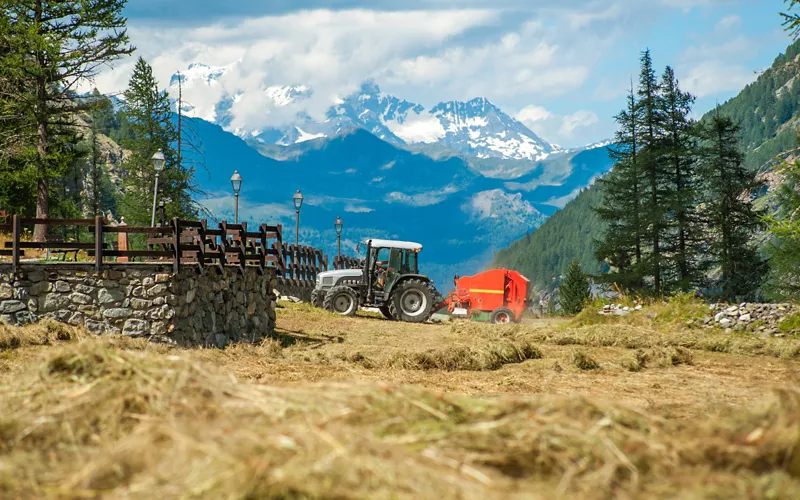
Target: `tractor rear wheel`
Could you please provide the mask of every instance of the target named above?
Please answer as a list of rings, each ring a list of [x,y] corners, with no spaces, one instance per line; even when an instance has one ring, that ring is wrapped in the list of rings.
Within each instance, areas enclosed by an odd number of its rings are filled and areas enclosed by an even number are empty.
[[[515,317],[513,311],[506,307],[500,307],[496,309],[491,313],[490,320],[492,324],[503,324],[510,323],[515,321]]]
[[[398,320],[406,322],[419,323],[426,321],[430,318],[434,304],[434,293],[429,284],[424,281],[413,279],[408,279],[398,284],[393,292],[389,302],[389,311],[392,317]]]
[[[323,305],[324,309],[345,316],[353,316],[357,312],[359,303],[357,294],[353,289],[347,286],[337,286],[328,291],[324,298]]]
[[[314,289],[311,293],[311,302],[314,307],[321,308],[323,307],[324,297],[324,290]]]
[[[382,313],[387,320],[394,321],[395,319],[390,310],[388,305],[384,305],[379,307],[380,312]]]

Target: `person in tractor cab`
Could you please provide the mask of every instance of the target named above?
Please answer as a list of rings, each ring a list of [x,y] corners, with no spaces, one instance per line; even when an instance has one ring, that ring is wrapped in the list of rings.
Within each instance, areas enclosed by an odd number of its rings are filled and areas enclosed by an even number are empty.
[[[402,264],[402,255],[400,251],[396,249],[380,249],[378,256],[379,259],[376,263],[376,287],[381,290],[385,288],[388,279],[400,269]],[[388,259],[384,251],[389,251]]]

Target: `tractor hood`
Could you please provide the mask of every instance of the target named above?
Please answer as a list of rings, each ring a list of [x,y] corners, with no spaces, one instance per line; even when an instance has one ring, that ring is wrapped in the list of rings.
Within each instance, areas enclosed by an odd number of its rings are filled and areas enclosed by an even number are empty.
[[[326,277],[341,278],[345,277],[362,278],[362,270],[358,269],[343,269],[345,270],[340,270],[324,271],[317,274],[319,280]]]

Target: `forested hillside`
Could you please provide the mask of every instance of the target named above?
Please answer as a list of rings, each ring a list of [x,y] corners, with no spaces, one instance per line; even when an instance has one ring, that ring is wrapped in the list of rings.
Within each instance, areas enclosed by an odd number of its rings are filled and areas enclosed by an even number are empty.
[[[552,216],[540,228],[511,244],[508,248],[497,252],[494,261],[495,265],[519,270],[530,279],[537,290],[551,289],[554,283],[553,278],[561,275],[573,259],[577,259],[582,265],[584,271],[590,273],[600,272],[600,263],[594,258],[593,245],[587,244],[600,236],[603,226],[597,220],[591,208],[600,202],[601,194],[597,184],[583,191],[578,197]]]
[[[738,95],[720,106],[719,113],[730,117],[741,126],[741,145],[745,155],[745,164],[752,169],[772,168],[779,163],[774,160],[780,153],[797,147],[797,131],[800,115],[800,40],[788,47],[785,53],[778,56],[772,65]],[[593,209],[601,203],[602,195],[596,185],[579,195],[538,229],[513,243],[506,249],[497,252],[492,265],[513,268],[528,276],[537,290],[552,289],[558,282],[557,278],[565,272],[572,259],[578,259],[585,272],[596,273],[601,267],[595,256],[594,243],[603,231],[603,226]],[[700,121],[708,121],[716,110],[705,115]]]

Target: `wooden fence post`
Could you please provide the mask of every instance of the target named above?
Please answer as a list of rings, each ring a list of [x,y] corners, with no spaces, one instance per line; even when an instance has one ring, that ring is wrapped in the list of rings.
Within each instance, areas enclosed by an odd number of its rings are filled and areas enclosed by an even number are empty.
[[[102,273],[103,257],[102,253],[103,247],[103,216],[95,216],[95,272],[98,274]]]
[[[181,239],[180,226],[180,221],[176,216],[172,221],[172,225],[174,232],[174,252],[173,273],[178,274],[180,270],[181,251],[180,248]]]
[[[128,251],[129,249],[128,233],[123,231],[118,233],[118,240],[117,251]],[[116,259],[117,262],[128,262],[129,258],[126,256],[121,256]],[[127,225],[125,221],[123,216],[117,227],[126,227]]]
[[[14,214],[12,218],[12,272],[17,274],[20,260],[20,249],[21,227],[19,214]]]

